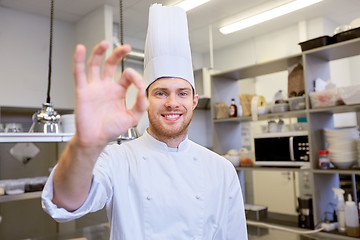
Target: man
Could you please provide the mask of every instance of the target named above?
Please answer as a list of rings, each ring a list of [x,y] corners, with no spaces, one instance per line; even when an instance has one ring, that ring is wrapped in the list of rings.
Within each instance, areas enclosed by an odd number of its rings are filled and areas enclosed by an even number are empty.
[[[149,86],[144,85],[141,75],[130,69],[125,70],[117,82],[112,81],[118,62],[130,51],[130,47],[125,45],[116,49],[104,63],[101,75],[99,72],[101,59],[108,45],[105,41],[94,47],[88,62],[87,76],[84,69],[85,49],[81,44],[76,48],[74,58],[74,73],[76,85],[76,132],[64,151],[56,167],[50,176],[43,193],[43,203],[46,210],[57,221],[69,221],[106,207],[109,220],[111,224],[111,239],[131,240],[152,239],[156,240],[175,239],[222,239],[247,239],[247,235],[242,194],[236,172],[231,164],[222,157],[187,139],[187,133],[198,99],[195,90],[185,12],[178,7],[165,7],[155,4],[150,9],[148,31],[145,50],[144,74]],[[108,142],[114,139],[130,127],[135,125],[147,108],[150,125],[142,137],[124,144],[107,146]],[[129,111],[125,106],[125,93],[130,84],[134,84],[139,89],[135,105]]]

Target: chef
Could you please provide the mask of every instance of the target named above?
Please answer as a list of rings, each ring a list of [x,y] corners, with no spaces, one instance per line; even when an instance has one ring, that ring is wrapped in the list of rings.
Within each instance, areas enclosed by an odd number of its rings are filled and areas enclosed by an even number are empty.
[[[195,89],[187,25],[186,13],[178,7],[155,4],[150,7],[148,29],[145,47],[144,76],[147,84],[144,83],[142,77],[132,69],[126,69],[118,81],[113,81],[117,64],[131,49],[127,44],[117,48],[105,61],[99,74],[102,57],[109,43],[102,42],[95,46],[89,59],[86,74],[84,65],[85,55],[85,47],[78,44],[74,56],[74,74],[76,86],[76,133],[66,147],[57,165],[51,174],[43,192],[42,201],[44,209],[58,222],[70,221],[106,207],[111,227],[110,239],[125,240],[183,240],[187,239],[218,240],[247,240],[247,233],[242,193],[236,171],[229,161],[188,139],[187,133],[198,99]],[[119,145],[107,144],[136,123],[147,108],[149,126],[141,138]],[[125,108],[125,93],[132,83],[138,88],[137,101],[131,109]]]

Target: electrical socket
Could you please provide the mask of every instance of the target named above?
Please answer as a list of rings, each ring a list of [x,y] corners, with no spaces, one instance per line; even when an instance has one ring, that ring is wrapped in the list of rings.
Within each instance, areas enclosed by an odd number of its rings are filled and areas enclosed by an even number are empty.
[[[332,222],[334,223],[321,223],[321,227],[325,230],[323,231],[331,231],[336,229],[338,225],[338,223],[336,222]]]

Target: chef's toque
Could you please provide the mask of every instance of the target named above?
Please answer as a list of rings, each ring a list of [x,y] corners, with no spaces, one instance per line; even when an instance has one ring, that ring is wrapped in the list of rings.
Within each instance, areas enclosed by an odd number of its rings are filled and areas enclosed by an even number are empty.
[[[162,77],[172,77],[181,78],[189,82],[195,90],[191,53],[188,32],[188,27],[186,13],[182,8],[174,6],[163,6],[160,4],[154,4],[150,7],[149,14],[149,18],[148,27],[145,45],[144,68],[144,78],[147,83],[147,87],[156,80]]]

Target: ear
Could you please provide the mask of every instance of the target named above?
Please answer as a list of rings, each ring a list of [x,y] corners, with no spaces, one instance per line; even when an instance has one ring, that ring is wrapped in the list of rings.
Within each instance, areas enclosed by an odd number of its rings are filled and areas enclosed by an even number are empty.
[[[198,100],[199,98],[198,94],[195,94],[193,100],[193,111],[195,109],[198,104]]]

